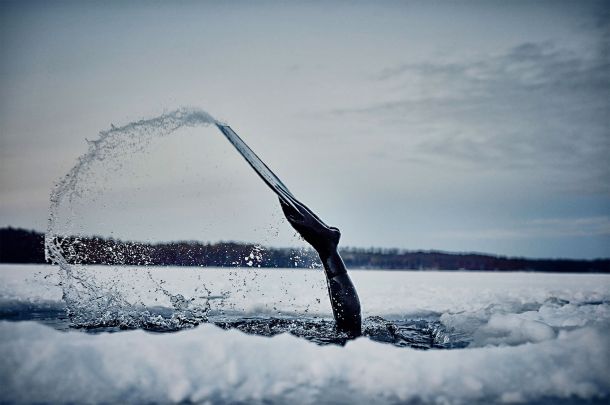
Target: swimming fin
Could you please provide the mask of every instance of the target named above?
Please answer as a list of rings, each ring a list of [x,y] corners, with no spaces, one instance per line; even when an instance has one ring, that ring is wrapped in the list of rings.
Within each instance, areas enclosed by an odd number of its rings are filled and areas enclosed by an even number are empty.
[[[215,124],[219,129],[262,179],[278,196],[282,201],[298,212],[300,211],[298,207],[301,206],[305,207],[305,205],[298,201],[285,185],[253,151],[248,146],[233,130],[230,126],[218,123]]]

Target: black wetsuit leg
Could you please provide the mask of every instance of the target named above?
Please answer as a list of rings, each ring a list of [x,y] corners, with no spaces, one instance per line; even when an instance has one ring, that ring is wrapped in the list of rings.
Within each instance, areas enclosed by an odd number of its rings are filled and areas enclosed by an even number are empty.
[[[353,337],[361,335],[361,311],[359,299],[355,288],[347,273],[346,267],[337,249],[341,234],[338,228],[327,225],[309,209],[301,203],[295,200],[289,205],[280,198],[279,200],[286,217],[295,230],[317,251],[324,267],[332,310],[338,331],[347,333]]]
[[[361,310],[359,298],[355,288],[348,274],[344,263],[338,252],[335,251],[327,257],[321,257],[325,271],[331,305],[336,324],[337,330],[348,334],[353,337],[361,336]]]

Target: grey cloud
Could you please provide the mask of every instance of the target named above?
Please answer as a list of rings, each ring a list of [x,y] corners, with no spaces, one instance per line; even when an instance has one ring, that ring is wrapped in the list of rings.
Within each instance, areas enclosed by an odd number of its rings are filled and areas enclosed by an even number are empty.
[[[415,151],[432,159],[448,158],[477,167],[490,163],[499,168],[543,168],[564,172],[569,171],[571,180],[578,175],[584,189],[609,192],[610,170],[605,162],[610,152],[610,62],[600,53],[578,53],[560,48],[550,42],[538,43],[524,43],[496,56],[452,63],[431,63],[407,64],[383,71],[376,79],[382,83],[395,85],[402,94],[400,98],[363,107],[334,110],[333,114],[342,116],[355,114],[368,115],[371,119],[392,122],[405,133],[416,139]]]
[[[610,61],[601,54],[589,56],[576,54],[572,51],[560,49],[550,41],[542,43],[523,43],[500,55],[463,62],[428,63],[406,64],[382,71],[377,78],[382,81],[402,78],[407,75],[415,76],[425,80],[451,81],[454,85],[467,83],[474,88],[478,85],[490,86],[496,83],[507,84],[523,89],[534,89],[547,86],[584,90],[596,89],[600,92],[610,89]]]

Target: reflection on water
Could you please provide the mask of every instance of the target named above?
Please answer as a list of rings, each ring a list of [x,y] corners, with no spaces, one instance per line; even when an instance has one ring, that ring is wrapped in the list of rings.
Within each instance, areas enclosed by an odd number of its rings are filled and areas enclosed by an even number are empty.
[[[200,319],[193,317],[181,317],[178,322],[167,323],[167,319],[176,319],[173,309],[157,307],[143,309],[142,315],[149,319],[148,323],[140,324],[141,328],[151,332],[164,333],[177,331],[194,327],[201,323],[212,323],[223,329],[236,329],[248,334],[268,337],[286,333],[308,340],[320,345],[333,344],[343,345],[349,340],[348,336],[335,330],[333,320],[329,318],[285,316],[247,316],[219,314]],[[418,349],[449,349],[467,347],[468,341],[465,337],[447,330],[438,319],[417,319],[389,320],[376,316],[365,318],[363,322],[363,335],[374,341],[390,344],[399,347],[408,347]],[[90,333],[111,332],[134,329],[118,320],[76,325],[71,322],[63,303],[39,303],[5,302],[0,305],[0,320],[21,321],[36,321],[60,330],[79,329]]]

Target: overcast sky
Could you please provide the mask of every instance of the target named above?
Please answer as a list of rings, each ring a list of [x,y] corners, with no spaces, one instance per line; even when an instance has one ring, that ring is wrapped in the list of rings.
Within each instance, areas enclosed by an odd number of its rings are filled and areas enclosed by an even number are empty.
[[[101,130],[185,106],[196,106],[229,123],[286,183],[293,193],[343,233],[342,245],[473,251],[519,256],[591,258],[610,255],[610,2],[521,2],[239,2],[2,2],[0,11],[0,224],[45,230],[48,214],[50,189],[71,168]],[[296,243],[273,195],[214,128],[193,128],[152,143],[143,154],[131,156],[112,172],[100,168],[95,204],[83,201],[73,218],[87,230],[131,239],[216,241],[229,239],[280,245]]]

